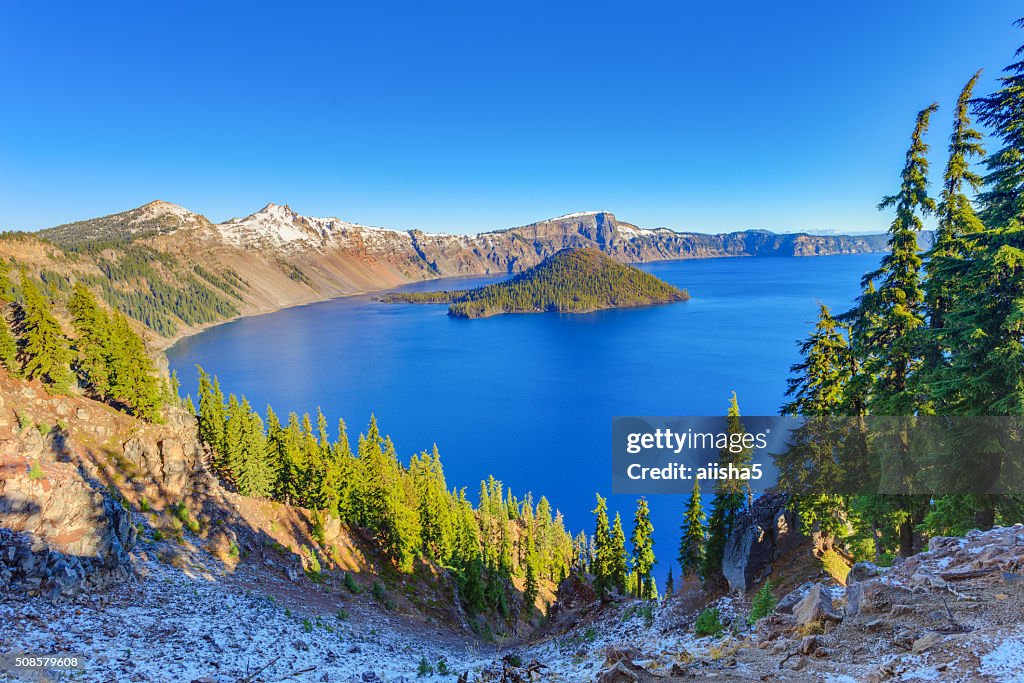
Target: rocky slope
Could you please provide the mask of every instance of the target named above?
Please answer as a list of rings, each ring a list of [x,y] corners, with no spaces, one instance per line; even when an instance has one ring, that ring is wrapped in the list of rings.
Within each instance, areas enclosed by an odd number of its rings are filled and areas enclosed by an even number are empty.
[[[412,281],[451,276],[498,275],[521,272],[564,248],[596,248],[622,262],[733,256],[802,256],[878,252],[885,249],[885,235],[847,236],[771,233],[757,230],[714,235],[639,228],[605,212],[576,213],[515,228],[470,235],[437,234],[363,226],[338,219],[301,216],[286,206],[270,204],[252,215],[214,224],[201,215],[167,202],[157,201],[130,211],[45,229],[35,235],[9,236],[0,239],[0,257],[12,258],[35,274],[85,279],[110,302],[171,340],[236,315],[249,315],[351,293],[387,289]],[[186,291],[192,297],[176,310],[167,310],[169,291]],[[216,310],[199,319],[182,319],[189,312],[214,301]],[[170,319],[156,323],[147,307]],[[141,272],[139,262],[150,266]]]

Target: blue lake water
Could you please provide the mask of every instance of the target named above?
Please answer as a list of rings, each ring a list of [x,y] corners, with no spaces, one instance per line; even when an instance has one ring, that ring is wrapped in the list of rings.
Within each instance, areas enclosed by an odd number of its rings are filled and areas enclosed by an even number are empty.
[[[813,326],[820,300],[837,311],[846,310],[858,293],[860,276],[878,265],[878,255],[791,258],[726,258],[645,264],[643,269],[677,286],[688,288],[693,298],[678,304],[577,315],[544,314],[508,315],[476,320],[451,319],[443,305],[380,304],[370,296],[343,298],[230,322],[179,342],[167,354],[187,393],[196,394],[196,363],[220,377],[224,390],[246,395],[258,409],[270,403],[279,415],[322,409],[333,426],[343,416],[353,441],[373,412],[403,458],[438,444],[450,486],[466,486],[474,501],[480,480],[493,473],[520,496],[528,490],[545,495],[562,511],[571,530],[593,530],[594,491],[607,495],[611,487],[611,417],[618,415],[720,415],[726,410],[731,391],[736,391],[744,414],[774,415],[783,401],[789,366],[798,359],[796,343]],[[676,554],[683,496],[656,496],[651,501],[660,579]],[[472,286],[485,279],[417,283],[408,289],[427,290]],[[613,495],[609,505],[622,513],[629,534],[635,500]]]

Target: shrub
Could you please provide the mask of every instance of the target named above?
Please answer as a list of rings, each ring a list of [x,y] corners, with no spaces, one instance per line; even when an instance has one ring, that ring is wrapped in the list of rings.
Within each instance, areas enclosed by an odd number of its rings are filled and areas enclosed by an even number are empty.
[[[751,611],[747,622],[752,625],[762,618],[772,613],[777,605],[777,601],[772,590],[771,580],[767,580],[759,591],[755,595],[752,601]]]
[[[434,668],[427,659],[425,655],[422,656],[418,666],[417,675],[419,677],[423,677],[431,675],[434,673]]]
[[[443,676],[451,673],[450,669],[445,658],[441,657],[443,658],[439,659],[436,665],[436,670],[438,674]]]
[[[31,466],[29,472],[29,476],[30,480],[36,480],[40,479],[44,477],[44,473],[38,461],[35,461]]]
[[[353,594],[358,595],[361,591],[360,586],[356,582],[353,577],[350,573],[346,572],[344,576],[343,583],[346,589]]]
[[[303,629],[308,633],[313,632],[313,623],[307,618],[303,618]]]
[[[140,511],[144,513],[150,512],[152,508],[147,498],[143,496],[140,501]]]
[[[201,527],[199,522],[191,516],[187,506],[183,500],[176,505],[172,505],[171,508],[174,517],[180,521],[184,527],[193,533],[198,533]]]
[[[320,513],[314,511],[313,518],[313,522],[310,533],[311,537],[320,545],[324,545],[325,539],[324,521]]]
[[[694,626],[694,633],[696,637],[712,636],[719,637],[724,631],[724,627],[721,622],[720,617],[720,611],[716,608],[705,608],[698,617]]]
[[[386,590],[381,582],[374,580],[372,588],[372,594],[374,598],[379,602],[384,602],[387,596]]]
[[[233,539],[229,545],[228,555],[232,558],[237,559],[240,555],[240,549],[237,543]]]

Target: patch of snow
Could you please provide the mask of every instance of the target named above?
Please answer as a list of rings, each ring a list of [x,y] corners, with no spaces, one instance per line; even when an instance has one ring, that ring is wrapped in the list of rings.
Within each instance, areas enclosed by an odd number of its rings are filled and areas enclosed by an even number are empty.
[[[982,657],[979,673],[993,677],[996,681],[1008,683],[1018,683],[1024,679],[1024,639],[1009,639],[1004,641],[987,654]]]
[[[551,222],[579,218],[589,216],[593,216],[602,213],[608,213],[604,211],[586,211],[582,212],[579,212],[567,214],[553,218],[540,222]]]

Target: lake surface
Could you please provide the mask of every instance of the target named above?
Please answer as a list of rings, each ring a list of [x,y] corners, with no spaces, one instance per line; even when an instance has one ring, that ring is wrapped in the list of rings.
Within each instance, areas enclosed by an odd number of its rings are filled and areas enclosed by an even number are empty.
[[[225,391],[246,395],[258,410],[269,403],[279,415],[322,408],[332,426],[343,416],[353,442],[374,412],[384,432],[390,434],[402,459],[438,444],[450,486],[465,486],[474,501],[481,479],[492,473],[519,495],[533,490],[535,500],[543,493],[564,514],[571,531],[593,531],[594,491],[607,495],[611,487],[611,417],[618,415],[722,415],[732,392],[736,390],[742,412],[751,415],[775,415],[784,398],[789,366],[798,360],[796,341],[805,336],[816,319],[819,300],[837,311],[847,310],[858,293],[860,276],[877,266],[879,255],[790,258],[726,258],[645,264],[643,269],[675,285],[688,288],[693,298],[678,304],[575,315],[547,314],[506,315],[474,320],[448,318],[445,305],[380,304],[368,296],[337,299],[227,323],[181,341],[168,351],[171,367],[179,372],[183,393],[196,394],[196,364],[219,376]],[[685,501],[682,496],[654,496],[651,502],[660,585],[677,553],[679,525]],[[494,281],[477,278],[418,283],[404,289],[429,290],[459,288]],[[635,500],[613,495],[609,505],[622,513],[628,538]]]

